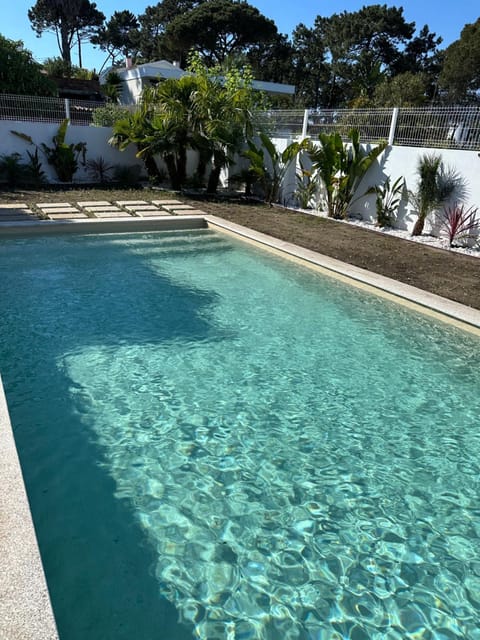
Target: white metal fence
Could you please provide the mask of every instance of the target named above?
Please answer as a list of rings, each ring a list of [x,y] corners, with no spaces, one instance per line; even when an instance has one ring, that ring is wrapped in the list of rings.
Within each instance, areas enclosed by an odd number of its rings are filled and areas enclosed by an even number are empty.
[[[316,138],[320,132],[329,133],[336,131],[345,138],[351,128],[359,129],[362,142],[375,142],[384,138],[394,145],[472,150],[480,150],[480,106],[443,107],[360,109],[274,110],[257,114],[257,126],[267,131],[270,136],[278,138],[307,137]],[[74,99],[0,94],[0,120],[16,120],[50,122],[60,122],[67,117],[75,125],[90,125],[94,123],[96,110],[104,108],[104,103]],[[109,110],[119,109],[119,115],[125,112],[125,107],[109,104]]]
[[[51,97],[29,96],[4,94],[0,94],[0,120],[7,120],[54,123],[60,122],[67,118],[75,125],[92,125],[93,115],[96,110],[105,106],[103,102],[90,101],[75,99],[66,99]],[[115,105],[109,105],[110,108],[115,108]]]
[[[359,109],[332,109],[273,111],[259,114],[257,122],[273,136],[286,138],[299,136],[316,138],[319,133],[338,132],[345,140],[350,129],[355,128],[359,130],[362,142],[375,142],[382,139],[388,140],[390,144],[407,146],[475,150],[480,150],[480,107],[476,106],[460,107],[446,107]]]

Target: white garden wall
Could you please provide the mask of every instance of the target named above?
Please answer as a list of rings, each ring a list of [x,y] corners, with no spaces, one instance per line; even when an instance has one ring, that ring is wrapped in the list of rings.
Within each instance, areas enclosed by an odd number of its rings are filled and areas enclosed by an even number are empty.
[[[136,150],[135,146],[131,145],[124,151],[119,151],[107,143],[112,134],[112,129],[108,127],[101,127],[72,125],[68,127],[65,143],[69,144],[81,142],[86,142],[86,160],[95,160],[101,157],[110,165],[118,165],[127,166],[138,165],[145,175],[143,162],[135,156]],[[13,153],[20,153],[23,161],[28,162],[27,149],[34,152],[34,147],[11,133],[12,130],[25,134],[31,137],[35,144],[39,146],[42,142],[49,146],[53,146],[52,139],[58,131],[59,124],[21,121],[0,120],[0,155],[9,155]],[[39,151],[39,158],[48,181],[55,184],[58,179],[53,167],[49,165],[43,153]],[[189,151],[187,155],[187,174],[192,176],[197,166],[197,152]],[[81,166],[74,177],[74,182],[79,183],[92,181],[85,168]],[[160,169],[167,170],[162,160],[157,158],[157,164]]]
[[[416,167],[420,156],[427,153],[440,155],[445,165],[451,167],[465,179],[468,192],[464,202],[468,206],[480,207],[480,158],[477,151],[472,151],[448,149],[434,149],[400,146],[392,146],[387,148],[371,168],[364,178],[358,189],[358,195],[362,195],[371,185],[382,184],[387,176],[391,176],[391,184],[402,175],[405,179],[407,189],[414,191],[417,185]],[[416,212],[404,197],[401,204],[395,226],[399,228],[411,231],[417,217]],[[351,213],[360,213],[364,219],[374,222],[376,218],[375,211],[375,200],[374,195],[361,199],[351,207]],[[433,225],[434,220],[428,222]],[[428,224],[425,231],[429,231]]]
[[[445,166],[449,166],[461,175],[465,180],[467,187],[467,197],[463,200],[467,206],[478,207],[480,213],[480,155],[477,151],[400,146],[393,145],[386,148],[369,170],[359,186],[354,201],[349,210],[350,214],[372,222],[376,222],[375,199],[374,195],[362,197],[369,187],[383,184],[388,175],[392,185],[398,177],[404,176],[407,190],[415,191],[417,184],[416,168],[421,155],[428,154],[436,154],[441,156]],[[395,226],[401,229],[411,231],[417,218],[416,212],[411,204],[407,200],[407,194],[405,193],[400,205]],[[285,179],[282,191],[282,200],[286,205],[293,204],[296,187],[296,180],[295,175],[297,168],[292,166]],[[279,150],[283,150],[292,140],[283,138],[273,140]],[[428,233],[435,225],[435,220],[427,220],[425,231]]]

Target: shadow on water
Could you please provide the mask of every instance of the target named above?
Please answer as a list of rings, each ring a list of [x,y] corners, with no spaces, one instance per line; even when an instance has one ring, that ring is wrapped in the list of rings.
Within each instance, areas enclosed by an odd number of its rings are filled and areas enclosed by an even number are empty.
[[[160,586],[154,574],[156,552],[150,545],[135,516],[134,506],[128,500],[115,497],[115,483],[108,473],[108,465],[93,428],[80,418],[73,405],[71,394],[72,382],[57,365],[64,355],[95,345],[110,347],[127,344],[148,344],[153,346],[173,340],[195,341],[221,339],[221,332],[208,321],[209,309],[214,304],[216,295],[180,286],[167,277],[153,272],[145,262],[120,243],[114,246],[92,236],[77,250],[77,239],[36,239],[30,242],[21,241],[17,247],[2,245],[0,252],[0,270],[4,284],[0,302],[0,365],[45,569],[61,639],[66,640],[183,640],[191,637],[192,630],[178,623],[178,612],[160,593]]]

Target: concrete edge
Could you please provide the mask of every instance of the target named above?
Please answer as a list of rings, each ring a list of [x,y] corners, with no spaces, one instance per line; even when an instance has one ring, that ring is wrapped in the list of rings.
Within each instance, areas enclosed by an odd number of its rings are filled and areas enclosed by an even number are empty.
[[[138,217],[93,219],[93,218],[65,220],[35,220],[24,222],[4,222],[0,224],[0,236],[57,234],[70,233],[108,233],[146,231],[177,230],[206,228],[207,224],[203,215],[183,215],[179,216],[163,216],[143,218]]]
[[[255,244],[261,245],[270,250],[321,270],[325,274],[361,287],[391,300],[408,306],[422,313],[435,317],[440,320],[449,322],[464,330],[480,335],[480,310],[449,300],[440,296],[397,281],[392,279],[340,261],[288,242],[261,233],[212,215],[206,215],[205,219],[208,226]]]
[[[0,567],[0,638],[7,640],[59,640],[31,514],[15,443],[2,383],[0,378],[0,450],[2,454],[2,463],[0,467]]]

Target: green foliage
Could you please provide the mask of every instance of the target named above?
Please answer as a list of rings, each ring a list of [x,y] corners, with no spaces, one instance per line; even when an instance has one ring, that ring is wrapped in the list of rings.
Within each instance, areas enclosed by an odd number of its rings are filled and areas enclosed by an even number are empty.
[[[204,157],[210,156],[212,160],[212,167],[207,186],[207,193],[215,193],[217,189],[221,170],[234,162],[234,156],[243,148],[245,140],[253,135],[253,114],[266,106],[265,95],[253,89],[253,78],[251,69],[247,66],[240,70],[233,67],[222,74],[220,67],[207,68],[198,54],[190,56],[189,68],[195,75],[197,86],[193,101],[193,108],[195,116],[195,146]]]
[[[111,103],[112,104],[106,104],[101,107],[95,108],[92,114],[92,126],[101,127],[112,127],[117,120],[128,118],[130,111],[128,108],[122,108],[115,104]]]
[[[248,142],[248,149],[243,152],[243,155],[250,160],[250,169],[258,178],[264,189],[265,197],[265,201],[270,204],[278,201],[281,184],[287,172],[301,150],[306,148],[307,141],[298,142],[294,142],[287,146],[283,152],[279,152],[272,141],[265,133],[261,132],[259,135],[261,145],[258,146],[250,140]],[[268,163],[265,154],[265,151],[268,157]]]
[[[389,175],[383,184],[374,186],[367,190],[366,194],[376,194],[376,204],[377,226],[382,227],[391,226],[395,219],[402,197],[405,187],[405,181],[403,177],[399,177],[392,185]]]
[[[199,4],[191,10],[178,15],[166,26],[165,35],[170,50],[177,58],[182,51],[196,50],[207,64],[212,65],[224,62],[230,55],[244,53],[260,42],[267,42],[276,38],[277,34],[277,29],[273,21],[265,17],[254,7],[246,2],[233,2],[229,0],[210,0]]]
[[[437,47],[440,41],[424,27],[418,37],[414,38],[414,24],[406,21],[401,7],[373,4],[354,12],[344,12],[326,17],[318,16],[311,30],[301,23],[293,33],[295,77],[293,81],[297,86],[297,94],[306,106],[327,108],[349,105],[360,98],[371,100],[377,86],[387,78],[403,72],[423,73],[435,80],[439,65],[431,61],[437,59]]]
[[[38,187],[46,183],[47,182],[46,175],[42,168],[42,164],[39,158],[38,148],[36,147],[33,152],[27,149],[26,153],[27,153],[29,160],[25,167],[25,181],[27,185]]]
[[[137,157],[143,160],[149,178],[154,179],[158,176],[158,167],[154,159],[155,153],[160,153],[160,149],[153,145],[155,130],[152,123],[154,112],[153,103],[149,96],[149,92],[145,96],[140,108],[132,113],[128,113],[125,117],[117,120],[113,124],[111,138],[108,140],[109,144],[122,151],[124,150],[131,144],[135,145],[137,149]]]
[[[23,162],[20,153],[5,154],[0,157],[0,180],[5,182],[9,188],[14,189],[19,185],[28,186],[40,186],[46,182],[45,172],[43,172],[41,163],[38,156],[38,148],[33,153],[27,150],[27,154],[29,158],[28,162]]]
[[[127,10],[115,11],[109,21],[102,27],[97,32],[91,39],[92,44],[97,45],[103,50],[106,51],[114,64],[117,56],[128,56],[136,53],[137,49],[139,22],[133,13]]]
[[[57,38],[61,56],[66,63],[71,65],[71,50],[74,43],[79,43],[83,39],[90,37],[102,24],[105,18],[104,14],[98,10],[95,3],[88,0],[38,0],[28,11],[28,17],[37,36],[41,36],[45,31],[53,31]]]
[[[377,107],[413,107],[425,104],[427,97],[427,89],[428,79],[421,73],[416,74],[408,71],[397,75],[392,78],[388,78],[375,87],[373,99],[373,105]]]
[[[85,166],[86,143],[82,142],[67,144],[65,141],[69,120],[65,119],[60,125],[55,136],[52,138],[53,146],[49,146],[44,143],[39,145],[47,160],[54,168],[60,181],[63,182],[71,182],[75,173],[79,167],[79,162]],[[30,144],[35,144],[30,136],[17,131],[10,132]]]
[[[121,78],[118,73],[114,71],[110,71],[107,75],[105,83],[101,87],[102,92],[110,101],[114,103],[118,103],[122,89],[123,82]]]
[[[465,196],[466,188],[464,179],[453,169],[449,167],[445,167],[439,154],[423,154],[419,159],[417,166],[418,181],[416,190],[408,192],[409,201],[417,208],[418,216],[411,235],[421,235],[428,215],[445,203],[449,198],[454,197],[460,200]]]
[[[350,144],[344,145],[341,136],[337,133],[328,134],[320,133],[319,137],[320,147],[310,145],[309,152],[313,167],[317,172],[323,184],[326,194],[327,212],[329,216],[338,219],[346,218],[349,205],[352,203],[356,191],[362,179],[372,164],[385,148],[387,143],[382,142],[368,151],[364,150],[360,144],[360,135],[357,129],[352,129],[349,133]]]
[[[89,80],[98,78],[94,72],[87,69],[83,69],[77,66],[68,63],[60,57],[50,57],[43,61],[43,69],[47,74],[47,76],[57,78],[73,78]]]
[[[114,168],[114,165],[108,164],[102,156],[98,156],[97,158],[87,160],[85,164],[88,176],[95,182],[105,183],[111,180],[111,173]]]
[[[207,69],[197,55],[191,58],[191,75],[186,75],[177,80],[170,79],[144,90],[141,108],[129,116],[114,123],[111,143],[122,150],[132,143],[137,146],[137,157],[144,159],[150,179],[158,179],[158,169],[154,159],[159,153],[167,166],[172,189],[179,190],[186,182],[187,149],[193,149],[199,152],[202,168],[197,173],[196,179],[201,181],[207,162],[211,161],[212,168],[209,176],[207,190],[212,193],[217,189],[221,170],[230,164],[252,130],[253,111],[263,102],[262,94],[253,90],[250,71],[246,70],[242,73],[236,70],[229,71],[221,79],[217,69]]]
[[[307,169],[301,157],[300,156],[299,165],[299,169],[296,174],[296,181],[297,187],[294,195],[296,196],[300,208],[307,209],[311,207],[312,200],[317,193],[318,185],[316,178],[315,173],[312,169]]]
[[[116,165],[114,168],[113,177],[113,181],[124,187],[129,188],[133,188],[137,187],[141,177],[141,167],[138,165]]]
[[[140,24],[137,36],[136,44],[141,58],[146,61],[151,61],[165,59],[178,59],[182,64],[185,62],[184,51],[180,52],[173,42],[171,44],[165,34],[166,28],[176,17],[187,13],[197,6],[200,2],[196,0],[163,0],[155,5],[146,7],[145,12],[137,17]]]
[[[23,42],[10,40],[0,35],[0,92],[21,95],[32,95],[51,96],[56,95],[57,91],[56,85],[48,78],[41,73],[41,65],[35,62],[30,51],[24,49]]]
[[[0,179],[6,182],[7,186],[12,189],[15,189],[22,180],[25,174],[25,170],[24,166],[21,162],[21,155],[18,153],[13,153],[11,154],[4,154],[0,156]]]
[[[454,103],[470,101],[477,102],[480,88],[480,17],[475,23],[466,25],[461,33],[460,39],[454,42],[446,49],[443,67],[440,77],[440,84],[447,92],[448,101]]]
[[[79,161],[84,165],[85,163],[86,143],[82,142],[66,144],[65,139],[69,121],[66,118],[60,125],[56,135],[52,138],[53,146],[49,146],[42,142],[40,146],[46,157],[49,164],[53,166],[60,181],[65,182],[71,182],[75,173],[79,167]]]

